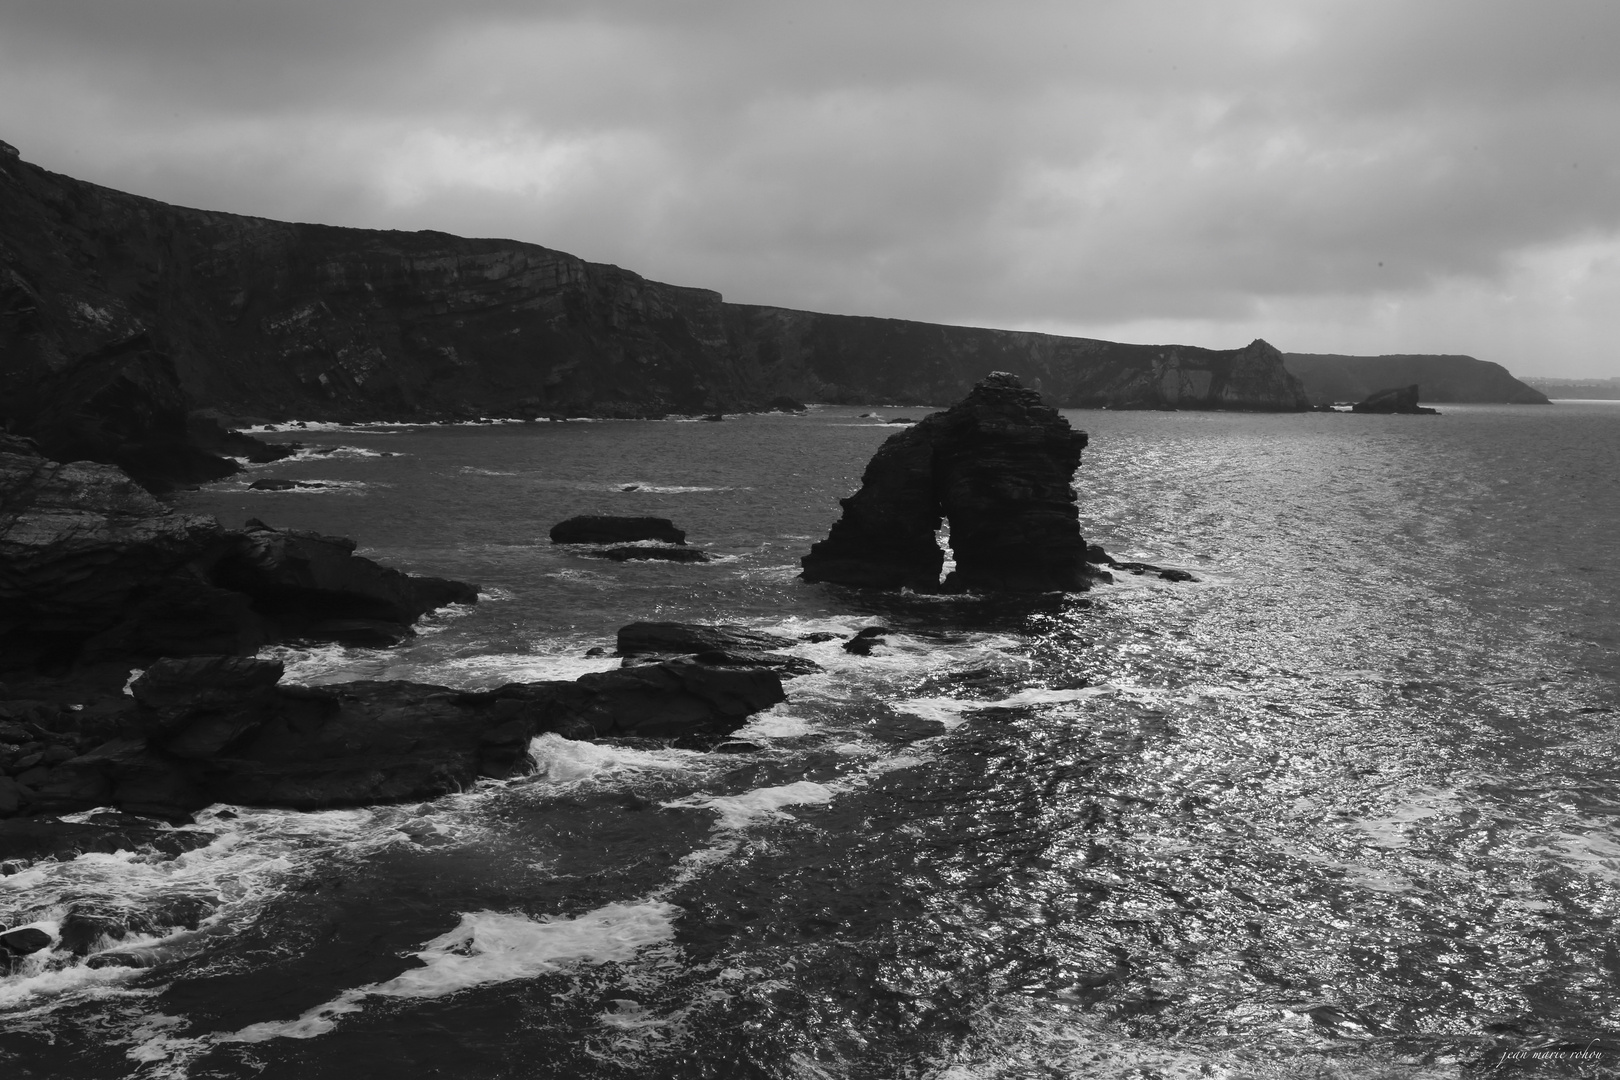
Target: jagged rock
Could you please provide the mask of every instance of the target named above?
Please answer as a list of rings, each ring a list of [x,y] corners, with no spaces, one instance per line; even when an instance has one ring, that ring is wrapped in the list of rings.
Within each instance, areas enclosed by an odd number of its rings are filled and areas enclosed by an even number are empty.
[[[1415,384],[1407,386],[1391,388],[1377,391],[1352,406],[1352,412],[1362,413],[1438,414],[1438,410],[1418,405],[1420,385]]]
[[[949,520],[957,566],[944,585],[946,591],[990,590],[1037,591],[1086,589],[1085,544],[1079,530],[1072,478],[1087,438],[1009,374],[997,371],[976,386],[963,402],[888,438],[868,465],[858,493],[842,501],[844,512],[829,534],[802,559],[805,581],[937,592],[943,556],[934,538],[943,518]]]
[[[155,583],[186,574],[183,568],[224,546],[224,532],[214,518],[173,513],[116,467],[86,462],[63,464],[42,458],[20,440],[0,438],[0,635],[26,627],[32,642],[19,643],[19,649],[51,637],[83,637],[112,628],[130,608],[149,600]]]
[[[572,682],[515,683],[490,692],[466,692],[410,682],[357,682],[317,688],[278,685],[280,663],[238,657],[200,657],[157,661],[132,685],[137,711],[128,722],[128,737],[116,739],[47,773],[44,790],[31,796],[37,806],[64,812],[105,804],[176,820],[212,801],[311,808],[429,798],[465,788],[480,776],[505,777],[528,768],[527,743],[548,730],[570,737],[628,736],[666,738],[690,734],[727,735],[755,712],[785,699],[776,670],[681,659],[586,675]],[[65,786],[71,776],[83,789]]]
[[[214,518],[174,513],[114,466],[83,462],[64,464],[44,459],[28,441],[0,434],[0,656],[14,664],[124,656],[246,654],[273,639],[295,636],[374,643],[398,641],[423,612],[446,604],[476,602],[476,588],[460,582],[407,575],[353,555],[352,540],[276,530],[255,521],[242,533],[226,532]]]
[[[804,412],[808,409],[805,404],[789,396],[780,395],[771,399],[767,404],[767,410],[774,411],[797,413]]]
[[[619,562],[645,560],[679,562],[712,562],[712,557],[697,549],[679,546],[624,546],[583,553],[590,557],[603,558]]]
[[[283,637],[344,639],[356,628],[345,624],[357,620],[408,626],[428,610],[451,603],[476,603],[476,587],[445,579],[411,576],[354,555],[354,541],[310,532],[279,530],[252,519],[242,533],[232,535],[232,547],[213,567],[212,578],[219,586],[250,596],[255,611],[272,622]]]
[[[560,523],[549,530],[552,543],[567,544],[628,544],[644,541],[653,541],[675,545],[685,545],[685,532],[677,527],[668,519],[647,516],[641,517],[594,515],[580,515]]]
[[[282,491],[295,489],[300,486],[297,482],[288,479],[276,478],[261,478],[248,485],[250,490]]]

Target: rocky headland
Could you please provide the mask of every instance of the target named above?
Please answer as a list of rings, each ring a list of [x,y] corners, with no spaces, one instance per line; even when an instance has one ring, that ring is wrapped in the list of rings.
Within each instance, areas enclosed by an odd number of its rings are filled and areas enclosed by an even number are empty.
[[[1375,356],[1288,353],[1282,355],[1288,371],[1300,380],[1312,405],[1362,401],[1381,389],[1418,384],[1424,400],[1439,403],[1549,404],[1548,397],[1539,390],[1515,378],[1503,366],[1465,355],[1419,354],[1395,354]]]
[[[650,416],[799,408],[802,401],[928,403],[959,398],[989,370],[1008,370],[1060,407],[1301,410],[1309,403],[1277,351],[1262,341],[1234,350],[1145,345],[729,304],[713,291],[652,282],[626,270],[518,241],[297,224],[173,206],[45,171],[0,148],[0,299],[0,423],[37,439],[51,457],[118,463],[143,483],[200,483],[236,467],[223,457],[275,452],[251,442],[231,445],[216,419],[420,420],[508,416]]]

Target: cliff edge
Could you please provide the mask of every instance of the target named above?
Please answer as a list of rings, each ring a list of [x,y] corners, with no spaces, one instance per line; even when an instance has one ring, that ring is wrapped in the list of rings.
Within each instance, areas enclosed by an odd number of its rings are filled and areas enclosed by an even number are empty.
[[[53,406],[89,365],[138,355],[141,379],[173,382],[190,408],[207,407],[239,417],[349,420],[544,415],[637,416],[755,409],[780,396],[857,403],[934,402],[959,398],[990,370],[1009,370],[1060,407],[1304,409],[1307,398],[1274,349],[1262,342],[1229,351],[1143,345],[729,304],[713,291],[654,282],[626,270],[520,241],[302,224],[178,207],[51,173],[10,153],[0,154],[0,421],[29,434],[34,417]]]

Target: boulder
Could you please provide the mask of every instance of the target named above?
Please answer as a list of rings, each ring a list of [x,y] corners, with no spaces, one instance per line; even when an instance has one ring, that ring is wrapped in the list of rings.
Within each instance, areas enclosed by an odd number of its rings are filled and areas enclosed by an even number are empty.
[[[1410,414],[1414,415],[1423,414],[1438,415],[1438,410],[1418,405],[1420,387],[1416,384],[1407,386],[1390,388],[1377,391],[1352,406],[1352,411],[1358,413]]]
[[[566,544],[628,544],[643,541],[655,541],[666,544],[685,545],[685,532],[677,527],[668,519],[646,516],[640,517],[597,515],[580,515],[559,523],[550,530],[550,538],[553,543]]]
[[[1020,591],[1084,590],[1088,585],[1072,477],[1088,438],[1009,374],[997,371],[978,384],[963,402],[888,438],[869,463],[856,494],[842,501],[843,513],[828,535],[802,559],[804,581],[939,592],[943,556],[934,535],[947,519],[957,566],[943,586],[945,591]]]
[[[50,947],[55,940],[51,933],[38,926],[23,926],[0,932],[0,947],[16,955],[28,955]]]
[[[799,413],[806,411],[807,405],[787,395],[779,395],[771,399],[767,404],[767,410],[772,411]]]
[[[316,533],[275,529],[255,519],[248,522],[243,532],[230,535],[231,547],[213,566],[213,583],[250,597],[254,610],[272,624],[279,637],[343,640],[354,632],[353,619],[407,626],[429,610],[451,603],[476,603],[476,586],[438,578],[412,576],[354,555],[355,541]]]

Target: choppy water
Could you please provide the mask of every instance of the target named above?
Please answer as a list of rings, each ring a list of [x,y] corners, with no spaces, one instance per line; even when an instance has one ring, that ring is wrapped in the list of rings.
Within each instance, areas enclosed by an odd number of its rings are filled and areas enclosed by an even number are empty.
[[[156,911],[141,947],[147,967],[94,967],[54,951],[0,982],[0,1055],[9,1076],[1014,1077],[1450,1077],[1527,1071],[1599,1076],[1620,1071],[1620,830],[1616,607],[1620,577],[1620,405],[1584,402],[1547,408],[1451,406],[1438,418],[1071,412],[1093,441],[1077,479],[1086,534],[1116,554],[1194,570],[1197,585],[1130,577],[1086,595],[1019,601],[864,594],[796,581],[797,559],[827,528],[887,428],[844,408],[710,423],[616,422],[303,433],[338,454],[306,454],[196,494],[192,508],[358,537],[364,553],[406,568],[481,581],[479,607],[431,620],[417,640],[394,651],[283,650],[296,682],[397,676],[469,687],[574,675],[615,663],[584,655],[634,618],[733,621],[788,634],[885,624],[897,632],[869,658],[846,655],[836,641],[797,650],[827,667],[739,734],[763,749],[739,756],[537,739],[535,775],[419,805],[303,814],[216,806],[198,818],[215,842],[174,860],[93,855],[0,878],[0,924],[61,921],[71,909]],[[552,523],[586,511],[668,515],[720,560],[705,565],[605,564],[547,543]],[[247,493],[258,474],[334,482],[328,489]],[[163,923],[179,897],[205,916],[194,931]],[[1593,1054],[1552,1060],[1503,1056],[1537,1048]]]

